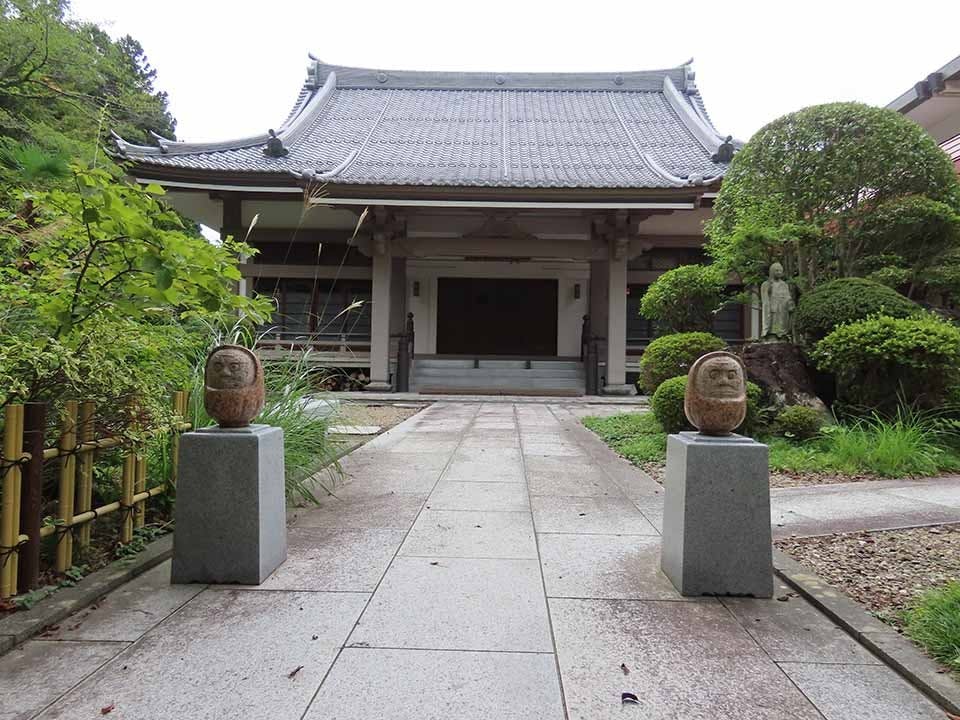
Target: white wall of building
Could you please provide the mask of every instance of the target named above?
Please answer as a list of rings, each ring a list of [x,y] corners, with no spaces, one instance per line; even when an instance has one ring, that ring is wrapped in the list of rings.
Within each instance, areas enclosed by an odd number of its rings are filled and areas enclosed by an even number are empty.
[[[528,279],[558,279],[558,330],[557,347],[559,356],[578,356],[580,351],[580,338],[583,315],[588,312],[589,292],[589,264],[585,262],[541,261],[517,262],[481,262],[409,259],[407,266],[407,308],[414,313],[416,330],[415,349],[416,354],[435,354],[437,345],[437,280],[441,277],[505,278]],[[419,282],[419,297],[413,296],[414,282]],[[575,298],[575,284],[580,284],[580,298]]]

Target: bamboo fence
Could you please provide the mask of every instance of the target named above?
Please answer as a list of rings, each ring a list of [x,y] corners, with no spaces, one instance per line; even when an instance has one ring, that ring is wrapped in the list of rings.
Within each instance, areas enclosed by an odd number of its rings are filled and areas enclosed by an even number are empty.
[[[91,540],[91,525],[96,519],[115,512],[122,512],[119,540],[122,545],[132,541],[135,529],[144,527],[147,500],[175,487],[180,433],[192,428],[186,420],[189,398],[186,390],[173,393],[173,409],[176,420],[172,432],[170,478],[151,488],[147,489],[147,460],[144,448],[132,446],[120,437],[95,438],[95,407],[93,402],[66,401],[56,445],[45,447],[46,405],[39,403],[6,406],[0,474],[2,482],[2,506],[0,510],[0,599],[6,599],[37,587],[40,573],[41,539],[56,535],[55,570],[62,573],[73,565],[77,547],[89,547]],[[119,500],[96,508],[92,508],[94,468],[98,452],[114,448],[123,453]],[[56,515],[52,523],[44,524],[42,489],[44,463],[59,461]]]

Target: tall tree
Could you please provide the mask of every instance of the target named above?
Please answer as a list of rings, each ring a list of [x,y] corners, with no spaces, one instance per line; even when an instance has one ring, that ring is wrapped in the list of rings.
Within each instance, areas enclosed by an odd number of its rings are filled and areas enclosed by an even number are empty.
[[[941,235],[924,239],[927,266],[956,246],[958,235],[951,227],[960,208],[960,186],[950,161],[931,137],[917,124],[893,111],[855,103],[835,103],[811,107],[779,118],[761,129],[734,158],[715,204],[715,217],[708,227],[708,252],[724,266],[741,274],[747,282],[756,280],[767,263],[780,258],[788,271],[808,286],[827,279],[868,274],[869,259],[903,246],[903,241],[871,224],[869,233],[860,230],[882,208],[890,218],[909,220],[887,228],[898,233],[921,218],[924,230]],[[924,198],[927,202],[905,202],[905,198]]]

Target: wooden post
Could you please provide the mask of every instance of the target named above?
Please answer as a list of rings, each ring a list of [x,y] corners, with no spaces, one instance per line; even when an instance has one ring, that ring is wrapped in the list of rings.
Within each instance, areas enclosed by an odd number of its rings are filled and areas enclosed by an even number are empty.
[[[21,532],[27,536],[28,540],[21,548],[19,555],[18,585],[20,590],[27,591],[37,588],[39,582],[41,539],[42,492],[46,419],[46,403],[30,403],[25,406],[24,436],[25,450],[32,456],[25,468],[22,479],[20,511],[21,519]]]
[[[122,520],[120,542],[129,543],[133,537],[133,518],[132,514],[133,508],[134,482],[136,471],[136,454],[131,448],[124,458],[121,485],[121,511],[123,515]]]
[[[58,572],[64,572],[73,565],[73,539],[71,528],[74,514],[74,504],[76,480],[76,459],[78,404],[75,400],[65,402],[64,417],[59,443],[60,453],[65,453],[61,459],[61,466],[59,482],[58,519],[62,521],[59,528],[55,567]]]
[[[95,451],[91,450],[79,454],[75,514],[80,514],[90,510],[92,506],[93,474]],[[85,402],[80,405],[78,433],[80,443],[94,440],[94,422],[95,406],[93,402]],[[84,548],[89,546],[91,534],[91,523],[87,522],[81,525],[78,530],[78,545]]]
[[[2,480],[3,490],[2,507],[0,511],[0,568],[0,598],[7,598],[17,594],[17,549],[20,533],[20,463],[22,455],[23,405],[8,405],[5,410],[5,420],[3,444],[3,475]]]

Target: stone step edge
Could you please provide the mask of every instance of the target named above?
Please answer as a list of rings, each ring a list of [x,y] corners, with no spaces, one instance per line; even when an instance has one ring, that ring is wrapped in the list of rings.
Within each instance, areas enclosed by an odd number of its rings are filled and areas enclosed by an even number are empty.
[[[960,716],[960,683],[952,679],[949,671],[945,673],[937,662],[927,656],[909,639],[869,614],[864,607],[828,584],[785,553],[775,549],[773,555],[775,573],[787,584],[908,682],[948,713]]]

